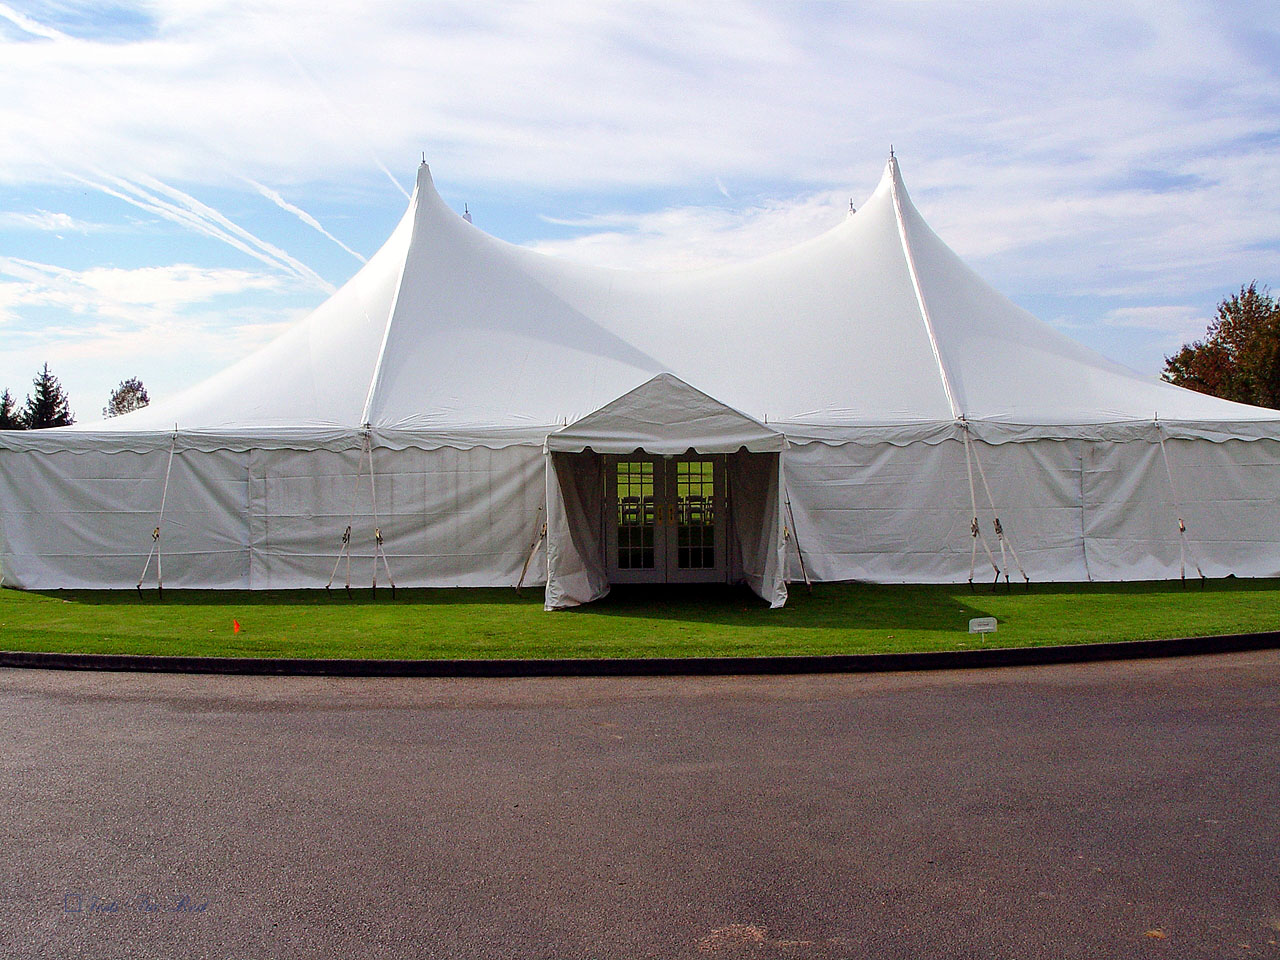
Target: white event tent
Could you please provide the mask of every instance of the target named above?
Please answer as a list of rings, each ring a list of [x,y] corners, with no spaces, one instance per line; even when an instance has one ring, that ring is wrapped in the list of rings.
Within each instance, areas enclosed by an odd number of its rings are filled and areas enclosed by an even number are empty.
[[[1149,381],[1060,335],[986,285],[932,232],[910,201],[892,156],[875,194],[842,224],[807,243],[746,263],[680,272],[611,271],[548,257],[488,236],[444,205],[423,163],[408,211],[381,250],[333,297],[271,344],[173,399],[105,422],[41,431],[0,433],[0,572],[6,584],[29,588],[132,588],[140,578],[181,588],[318,588],[328,583],[476,586],[545,582],[549,609],[593,600],[617,582],[744,581],[776,607],[793,579],[946,582],[1003,575],[1057,581],[1280,574],[1280,414]]]

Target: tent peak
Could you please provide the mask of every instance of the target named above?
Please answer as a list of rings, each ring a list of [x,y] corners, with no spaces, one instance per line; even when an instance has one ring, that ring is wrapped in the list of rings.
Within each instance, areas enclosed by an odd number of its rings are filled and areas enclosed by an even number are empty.
[[[902,180],[901,173],[895,151],[891,145],[889,155],[886,161],[882,176],[877,190],[890,189],[901,191],[905,190]]]
[[[926,297],[906,223],[905,209],[912,207],[901,178],[892,146],[884,178],[889,181],[890,190],[901,247],[918,310],[936,366],[939,379],[953,419],[959,419],[962,414],[941,351],[936,330]]]

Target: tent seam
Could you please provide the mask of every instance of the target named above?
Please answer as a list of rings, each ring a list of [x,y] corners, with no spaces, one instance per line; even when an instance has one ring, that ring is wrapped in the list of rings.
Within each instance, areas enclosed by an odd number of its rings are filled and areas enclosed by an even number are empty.
[[[899,177],[896,159],[891,156],[889,162],[891,178],[891,192],[900,240],[918,306],[940,377],[941,383],[953,417],[960,418],[962,413],[957,404],[941,355],[930,313],[920,284],[912,250],[908,239],[899,189]]]
[[[380,382],[386,350],[404,283],[404,276],[410,260],[409,252],[413,249],[418,237],[421,185],[420,181],[415,187],[412,200],[413,212],[413,223],[408,245],[398,272],[395,294],[387,316],[382,339],[369,386],[361,418],[363,427],[369,427],[375,393]]]

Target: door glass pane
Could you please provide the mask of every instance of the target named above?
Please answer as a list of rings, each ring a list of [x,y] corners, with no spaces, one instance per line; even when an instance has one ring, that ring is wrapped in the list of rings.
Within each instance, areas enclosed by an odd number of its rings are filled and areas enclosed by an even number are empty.
[[[714,461],[694,461],[676,461],[677,567],[683,569],[710,569],[715,567],[715,490]]]
[[[621,570],[653,569],[655,565],[654,523],[655,519],[654,490],[654,463],[649,461],[618,462],[616,471],[617,533],[617,566]]]

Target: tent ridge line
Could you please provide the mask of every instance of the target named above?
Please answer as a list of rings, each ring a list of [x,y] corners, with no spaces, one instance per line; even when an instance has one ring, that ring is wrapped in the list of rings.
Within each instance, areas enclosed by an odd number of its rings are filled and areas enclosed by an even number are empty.
[[[953,418],[962,419],[963,416],[956,402],[949,378],[943,362],[931,316],[919,279],[913,253],[907,234],[899,188],[899,174],[896,158],[891,155],[889,160],[892,198],[900,240],[917,303],[939,373],[942,386]]]

